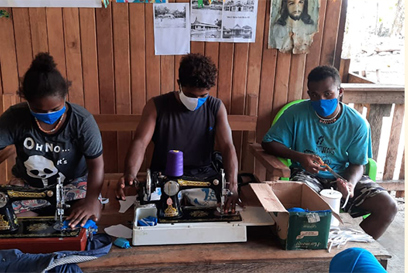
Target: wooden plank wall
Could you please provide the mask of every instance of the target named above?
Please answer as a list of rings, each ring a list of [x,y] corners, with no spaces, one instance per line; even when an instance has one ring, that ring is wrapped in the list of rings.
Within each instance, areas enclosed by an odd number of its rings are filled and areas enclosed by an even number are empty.
[[[0,17],[0,27],[2,35],[0,42],[0,94],[14,94],[18,87],[18,79],[22,77],[29,66],[33,56],[42,51],[49,51],[54,57],[62,74],[73,82],[68,100],[84,106],[93,114],[140,114],[147,100],[155,96],[177,89],[178,67],[181,56],[154,56],[153,8],[151,4],[128,4],[112,1],[108,8],[93,9],[87,8],[5,8],[11,15],[10,19]],[[191,42],[191,52],[204,54],[212,58],[219,70],[217,85],[209,92],[223,101],[230,114],[247,114],[246,101],[248,93],[258,96],[257,114],[258,120],[256,139],[259,143],[270,126],[272,119],[277,110],[289,101],[306,97],[306,75],[317,65],[334,64],[342,1],[336,0],[321,0],[320,11],[319,32],[315,35],[310,54],[304,55],[283,54],[274,49],[267,49],[271,0],[259,0],[256,35],[255,43],[243,44],[233,43]],[[127,133],[103,133],[106,172],[115,172],[122,171],[124,158],[131,135]],[[244,157],[248,156],[242,144],[246,138],[242,133],[234,132],[233,136],[240,162],[252,162]],[[252,170],[248,164],[241,165],[241,169]],[[188,2],[182,0],[175,2]]]

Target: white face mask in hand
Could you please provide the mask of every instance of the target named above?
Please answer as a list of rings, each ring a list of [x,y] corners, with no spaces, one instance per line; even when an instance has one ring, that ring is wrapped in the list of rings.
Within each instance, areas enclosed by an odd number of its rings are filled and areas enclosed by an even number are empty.
[[[194,111],[201,107],[204,103],[207,100],[208,96],[201,98],[191,98],[186,96],[183,92],[180,85],[180,89],[179,96],[181,101],[186,108],[191,111]]]

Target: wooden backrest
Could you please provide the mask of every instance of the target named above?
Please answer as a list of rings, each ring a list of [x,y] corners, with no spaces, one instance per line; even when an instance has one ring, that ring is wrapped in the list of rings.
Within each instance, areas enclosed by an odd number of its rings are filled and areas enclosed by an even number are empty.
[[[141,115],[128,115],[106,114],[93,115],[97,123],[101,132],[130,132],[135,131],[141,119]],[[257,116],[241,115],[228,115],[228,120],[232,131],[245,131],[252,132],[256,131]]]
[[[94,116],[97,123],[101,132],[131,132],[135,131],[141,119],[141,115],[135,115],[129,114],[125,115],[121,114],[98,114]],[[256,110],[257,96],[253,95],[247,95],[247,115],[228,115],[228,121],[230,125],[232,131],[256,132],[256,127],[257,119]]]

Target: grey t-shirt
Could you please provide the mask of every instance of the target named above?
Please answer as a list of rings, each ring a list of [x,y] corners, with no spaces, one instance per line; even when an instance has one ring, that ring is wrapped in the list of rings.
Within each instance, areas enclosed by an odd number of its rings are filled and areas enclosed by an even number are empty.
[[[88,173],[85,159],[91,159],[99,157],[102,153],[102,143],[100,131],[93,116],[85,109],[78,105],[67,102],[68,106],[67,116],[61,128],[56,134],[50,135],[45,133],[40,130],[29,110],[27,103],[22,103],[12,106],[0,116],[0,150],[11,144],[15,144],[17,153],[16,164],[12,169],[13,175],[26,181],[33,187],[42,187],[56,183],[59,176],[65,184]]]

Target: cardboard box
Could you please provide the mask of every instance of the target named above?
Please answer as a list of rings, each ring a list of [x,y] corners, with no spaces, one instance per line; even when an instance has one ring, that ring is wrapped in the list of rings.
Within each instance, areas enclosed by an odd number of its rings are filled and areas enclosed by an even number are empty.
[[[261,183],[254,183],[250,184],[254,192],[264,208],[272,217],[276,223],[276,232],[284,249],[290,250],[299,249],[323,249],[327,248],[330,225],[332,214],[341,222],[342,222],[338,214],[332,211],[329,205],[315,192],[308,186],[301,182],[282,181]],[[308,210],[308,212],[289,212],[286,210],[294,207]]]

